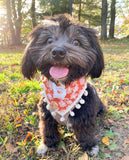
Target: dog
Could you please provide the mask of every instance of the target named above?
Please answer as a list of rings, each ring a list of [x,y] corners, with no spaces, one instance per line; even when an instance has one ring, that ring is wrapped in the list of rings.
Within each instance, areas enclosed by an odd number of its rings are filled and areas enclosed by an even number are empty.
[[[37,148],[37,153],[42,155],[47,152],[48,148],[55,147],[59,143],[60,139],[60,135],[58,129],[58,124],[66,125],[68,129],[73,131],[75,135],[77,142],[81,146],[83,150],[88,152],[92,156],[97,155],[99,151],[99,146],[94,134],[97,122],[96,119],[99,114],[105,114],[105,106],[100,99],[93,85],[87,81],[88,77],[95,78],[99,78],[104,68],[104,60],[102,51],[98,41],[98,39],[94,30],[71,22],[65,15],[61,15],[51,20],[51,24],[39,26],[33,29],[29,35],[29,43],[25,50],[24,57],[23,55],[21,69],[24,76],[31,80],[34,76],[37,71],[41,72],[43,84],[41,86],[44,90],[44,96],[40,100],[38,105],[40,121],[39,123],[41,138],[42,138],[41,145]]]

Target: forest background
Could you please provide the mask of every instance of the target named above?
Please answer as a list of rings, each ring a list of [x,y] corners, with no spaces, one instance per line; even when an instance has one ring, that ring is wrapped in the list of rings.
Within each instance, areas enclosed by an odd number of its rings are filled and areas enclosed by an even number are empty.
[[[85,24],[87,27],[91,27],[97,30],[99,35],[102,40],[117,38],[128,37],[129,35],[129,0],[0,0],[0,46],[10,45],[20,45],[26,43],[26,38],[28,34],[35,26],[39,24],[43,24],[43,20],[50,17],[58,14],[62,14],[67,13],[73,16],[75,20],[77,20]]]

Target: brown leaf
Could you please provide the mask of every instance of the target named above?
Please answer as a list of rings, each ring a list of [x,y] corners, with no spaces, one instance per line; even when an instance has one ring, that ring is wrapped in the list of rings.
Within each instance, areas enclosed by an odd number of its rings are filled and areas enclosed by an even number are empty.
[[[120,111],[121,110],[125,110],[121,107],[119,107],[116,109]],[[121,101],[120,99],[119,103]]]
[[[78,160],[88,160],[88,156],[86,152],[80,157],[79,158]]]
[[[129,156],[125,156],[120,160],[129,160]]]
[[[129,121],[124,122],[128,124],[129,124]]]
[[[31,141],[32,137],[32,133],[30,132],[29,131],[24,141],[25,143]]]
[[[124,141],[123,146],[126,146],[124,145],[129,144],[129,138],[125,138]]]
[[[14,122],[14,125],[20,124],[22,121],[23,117],[17,117]]]
[[[108,119],[108,122],[112,124],[113,122],[114,124],[114,121],[110,119]]]
[[[121,79],[120,83],[123,83],[124,81],[124,79]]]

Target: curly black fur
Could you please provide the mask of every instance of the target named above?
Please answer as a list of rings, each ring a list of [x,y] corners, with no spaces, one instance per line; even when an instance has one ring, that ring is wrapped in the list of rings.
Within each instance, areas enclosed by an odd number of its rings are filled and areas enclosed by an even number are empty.
[[[52,78],[49,72],[51,66],[59,66],[63,67],[68,66],[69,68],[69,72],[66,78],[61,83],[68,84],[77,79],[83,76],[91,76],[91,78],[98,78],[101,74],[104,67],[104,63],[103,54],[100,47],[97,37],[94,30],[77,25],[73,24],[64,16],[61,16],[53,20],[56,22],[51,25],[45,26],[41,26],[37,27],[31,32],[29,36],[30,42],[25,51],[22,61],[22,71],[23,75],[29,79],[33,78],[33,77],[37,70],[41,71],[41,74],[45,76],[56,83],[55,79]],[[86,103],[81,105],[81,109],[74,109],[75,117],[68,116],[68,121],[71,125],[77,140],[84,150],[90,150],[97,144],[97,140],[95,139],[94,132],[96,125],[96,118],[98,114],[105,112],[105,107],[99,98],[95,89],[91,84],[88,84],[87,90],[88,90],[88,97],[82,96]],[[43,98],[42,97],[37,108],[39,108],[40,122],[39,124],[42,141],[46,146],[51,147],[56,146],[60,140],[60,136],[58,130],[58,124],[56,120],[52,117],[50,112],[46,108],[47,103],[43,102]],[[63,60],[57,60],[53,59],[52,54],[53,49],[57,47],[63,48],[67,52]],[[78,46],[74,46],[73,40],[77,40],[80,44]],[[52,43],[47,43],[50,36],[52,40]]]

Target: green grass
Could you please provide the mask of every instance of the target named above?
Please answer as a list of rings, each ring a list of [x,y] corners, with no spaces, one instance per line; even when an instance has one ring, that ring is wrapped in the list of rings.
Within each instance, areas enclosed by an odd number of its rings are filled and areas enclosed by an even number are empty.
[[[40,136],[38,126],[38,117],[37,104],[39,100],[41,88],[39,86],[40,82],[41,84],[40,78],[36,78],[32,81],[23,78],[21,74],[20,68],[21,60],[23,54],[18,52],[13,52],[1,52],[0,55],[0,160],[7,159],[20,159],[18,160],[27,159],[39,159],[42,157],[38,157],[36,153],[36,148],[40,143]],[[129,41],[127,38],[122,40],[118,40],[102,42],[101,43],[102,48],[104,52],[105,65],[105,69],[101,77],[97,79],[92,80],[92,82],[95,86],[102,100],[107,107],[108,111],[104,119],[104,122],[107,123],[107,119],[111,119],[114,123],[112,127],[117,126],[116,122],[122,121],[122,126],[124,130],[128,129],[128,125],[126,123],[129,111],[129,102],[128,100],[129,90]],[[75,137],[64,127],[60,127],[60,132],[62,136],[61,141],[58,146],[57,150],[50,150],[47,155],[44,156],[43,159],[62,159],[76,159],[83,155],[81,148],[77,145],[73,137]],[[100,140],[99,144],[100,150],[99,154],[97,158],[92,157],[92,158],[89,157],[90,160],[94,159],[96,160],[109,158],[110,159],[120,159],[121,153],[117,150],[120,150],[122,145],[120,146],[117,142],[119,139],[115,136],[117,136],[113,129],[105,129],[103,126],[99,132]],[[101,137],[108,136],[110,141],[110,145],[108,146],[108,150],[113,152],[111,154],[104,151],[106,147],[101,141]],[[101,123],[100,121],[98,125]]]

